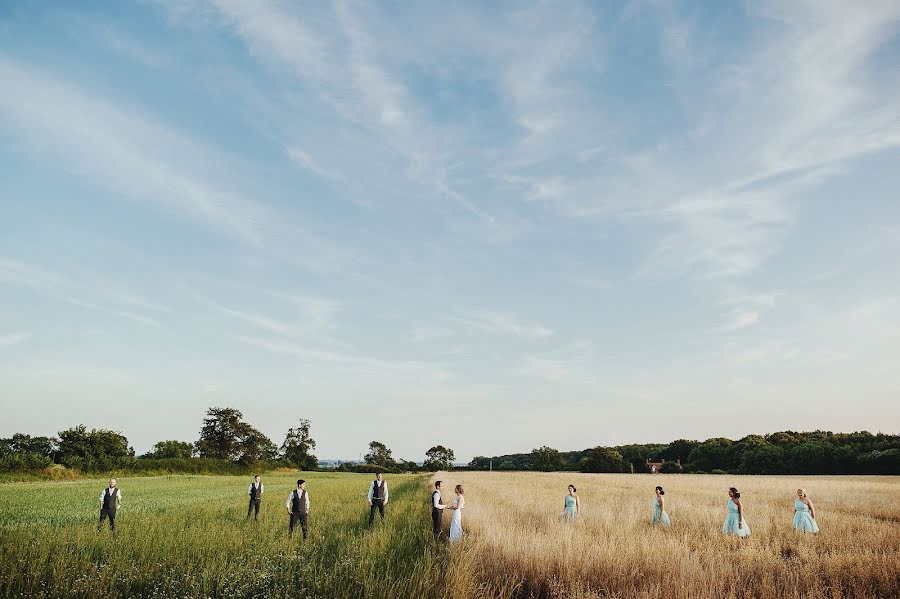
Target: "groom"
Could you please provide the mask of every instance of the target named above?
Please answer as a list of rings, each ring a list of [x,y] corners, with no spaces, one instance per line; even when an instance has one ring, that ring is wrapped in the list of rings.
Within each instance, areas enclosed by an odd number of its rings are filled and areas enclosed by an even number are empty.
[[[432,516],[433,531],[436,539],[440,538],[442,527],[442,519],[443,511],[446,507],[442,502],[441,496],[442,482],[439,480],[435,482],[435,490],[432,495],[432,508],[431,512]]]

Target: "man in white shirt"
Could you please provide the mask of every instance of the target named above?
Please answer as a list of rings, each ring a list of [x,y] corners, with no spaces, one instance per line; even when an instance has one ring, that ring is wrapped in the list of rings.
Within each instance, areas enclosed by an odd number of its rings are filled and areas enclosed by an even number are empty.
[[[375,479],[370,486],[368,493],[368,500],[370,507],[370,511],[369,526],[371,527],[374,522],[376,508],[379,511],[382,523],[384,522],[385,508],[388,502],[388,489],[386,481],[382,481],[382,474],[378,472]]]
[[[108,487],[102,490],[99,499],[100,513],[98,527],[98,531],[101,529],[104,519],[108,518],[110,527],[113,532],[115,531],[115,517],[117,512],[121,507],[121,492],[116,486],[117,480],[113,478],[109,480]]]
[[[261,498],[264,492],[264,485],[262,484],[260,475],[255,475],[254,480],[249,486],[248,490],[249,498],[249,505],[247,515],[247,519],[249,519],[251,512],[255,509],[254,519],[257,520],[260,508]]]
[[[442,481],[435,481],[435,490],[432,494],[432,513],[433,531],[436,539],[440,537],[442,529],[442,521],[443,511],[446,507],[442,502],[440,493],[442,488]]]
[[[302,530],[304,541],[307,537],[307,520],[310,504],[309,495],[305,488],[305,480],[301,479],[297,481],[297,489],[291,492],[286,503],[286,507],[290,516],[289,527],[289,537],[291,537],[296,523],[300,524]]]

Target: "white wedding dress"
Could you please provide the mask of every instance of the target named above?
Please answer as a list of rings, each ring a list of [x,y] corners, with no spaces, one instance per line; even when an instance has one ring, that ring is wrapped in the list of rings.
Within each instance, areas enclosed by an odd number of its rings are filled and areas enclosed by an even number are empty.
[[[463,496],[458,496],[452,505],[458,509],[453,510],[450,526],[450,541],[455,541],[459,539],[463,536],[463,530],[461,521],[462,517],[462,511],[465,502]]]

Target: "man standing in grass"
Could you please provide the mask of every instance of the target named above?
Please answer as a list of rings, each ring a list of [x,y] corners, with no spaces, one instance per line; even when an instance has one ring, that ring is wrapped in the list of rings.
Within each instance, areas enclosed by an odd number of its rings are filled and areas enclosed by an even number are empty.
[[[368,492],[368,500],[370,507],[370,511],[369,526],[371,527],[374,522],[376,508],[379,511],[382,523],[384,522],[385,512],[385,507],[388,502],[388,489],[386,481],[382,481],[382,474],[378,472],[375,479],[372,483]]]
[[[111,531],[115,531],[115,518],[117,511],[121,506],[121,492],[116,486],[117,480],[113,478],[109,480],[108,487],[103,490],[99,496],[100,508],[100,515],[97,530],[101,529],[104,519],[108,518]]]
[[[254,480],[250,485],[248,489],[249,499],[249,505],[247,515],[247,519],[249,519],[251,513],[255,508],[254,520],[257,520],[260,508],[261,501],[261,497],[264,492],[264,485],[262,484],[260,475],[255,475]]]
[[[442,481],[435,481],[435,490],[432,494],[432,513],[433,531],[436,539],[440,538],[442,530],[442,519],[443,511],[446,507],[442,502],[440,493],[442,488]]]
[[[299,523],[302,530],[304,541],[307,537],[307,520],[310,503],[309,496],[305,488],[305,480],[301,479],[297,481],[297,489],[291,492],[286,503],[287,510],[290,516],[289,527],[289,537],[291,537],[296,523]]]

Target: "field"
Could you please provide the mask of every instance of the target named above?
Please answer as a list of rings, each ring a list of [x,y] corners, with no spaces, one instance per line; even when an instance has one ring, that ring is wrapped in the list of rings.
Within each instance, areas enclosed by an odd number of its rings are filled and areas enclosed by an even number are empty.
[[[452,472],[439,474],[445,481],[444,500],[451,499],[453,483],[465,485],[465,541],[452,547],[433,542],[428,514],[429,476],[389,476],[391,495],[386,526],[368,530],[365,494],[371,476],[304,472],[311,498],[310,540],[287,539],[287,518],[283,504],[298,475],[266,475],[266,491],[259,523],[245,522],[247,477],[187,476],[121,479],[124,507],[117,521],[118,534],[96,533],[97,498],[105,480],[0,484],[0,596],[175,596],[444,598],[499,597],[892,597],[900,592],[900,479],[891,477],[736,477]],[[743,541],[721,537],[720,530],[729,485],[740,487],[753,537]],[[798,536],[791,531],[792,493],[803,485],[817,505],[822,535]],[[654,484],[664,484],[674,527],[668,531],[648,526]],[[560,522],[565,485],[577,484],[584,509],[577,523]]]

